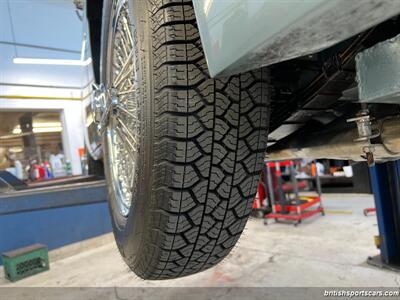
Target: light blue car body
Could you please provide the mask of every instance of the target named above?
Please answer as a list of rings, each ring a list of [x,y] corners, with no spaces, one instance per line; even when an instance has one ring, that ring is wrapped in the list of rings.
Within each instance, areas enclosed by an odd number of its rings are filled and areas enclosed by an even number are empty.
[[[317,52],[355,35],[400,13],[400,0],[394,0],[193,0],[197,21],[206,58],[211,76],[230,75]]]

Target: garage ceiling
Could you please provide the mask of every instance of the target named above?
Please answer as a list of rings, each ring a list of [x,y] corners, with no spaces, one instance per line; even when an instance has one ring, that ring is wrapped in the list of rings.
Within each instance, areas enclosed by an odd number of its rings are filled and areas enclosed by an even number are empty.
[[[77,11],[72,0],[22,0],[8,0],[0,2],[0,96],[11,95],[29,95],[33,90],[28,91],[20,87],[46,87],[39,92],[33,92],[34,96],[45,94],[49,95],[56,94],[54,88],[80,88],[88,84],[91,80],[90,67],[57,65],[23,64],[16,64],[14,58],[47,59],[80,60],[83,41],[84,24],[79,16],[83,11]],[[71,92],[66,94],[72,97]]]

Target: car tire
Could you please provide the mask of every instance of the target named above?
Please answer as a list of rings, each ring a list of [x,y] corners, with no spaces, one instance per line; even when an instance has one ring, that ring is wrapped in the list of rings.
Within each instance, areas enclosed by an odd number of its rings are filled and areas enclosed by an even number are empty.
[[[164,0],[132,1],[126,0],[132,14],[129,21],[134,37],[137,85],[136,92],[140,122],[136,131],[139,137],[136,167],[134,172],[138,172],[132,191],[132,201],[127,215],[122,215],[118,210],[112,172],[113,163],[110,159],[113,143],[104,142],[105,171],[108,182],[109,204],[115,238],[122,257],[130,268],[142,279],[171,279],[196,273],[214,266],[228,255],[240,237],[250,213],[266,148],[269,113],[269,73],[265,68],[227,78],[213,79],[209,76],[197,26],[193,7],[191,1]],[[115,14],[118,4],[110,0],[105,0],[103,11],[101,74],[103,82],[107,81],[107,70],[111,68],[109,46],[115,24]]]

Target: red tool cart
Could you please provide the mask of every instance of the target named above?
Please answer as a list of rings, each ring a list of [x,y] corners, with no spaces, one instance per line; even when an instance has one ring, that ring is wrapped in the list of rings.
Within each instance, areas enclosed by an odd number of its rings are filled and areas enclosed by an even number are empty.
[[[268,200],[268,196],[266,195],[267,191],[266,176],[265,167],[263,171],[261,174],[260,179],[258,185],[256,196],[255,196],[252,208],[252,216],[255,217],[260,218],[264,218],[264,216],[272,211],[271,208],[270,204]]]
[[[272,211],[273,212],[265,215],[265,224],[267,224],[267,219],[274,219],[275,221],[284,220],[292,221],[295,226],[301,223],[303,219],[308,218],[319,213],[324,214],[324,209],[321,202],[321,190],[320,179],[317,172],[315,172],[315,176],[304,176],[300,178],[296,177],[296,166],[300,166],[301,161],[278,161],[276,162],[267,162],[266,166],[268,193],[268,197],[271,204]],[[312,181],[315,188],[316,196],[306,196],[300,195],[300,192],[310,185],[306,181]],[[287,171],[283,173],[280,169],[285,168]]]

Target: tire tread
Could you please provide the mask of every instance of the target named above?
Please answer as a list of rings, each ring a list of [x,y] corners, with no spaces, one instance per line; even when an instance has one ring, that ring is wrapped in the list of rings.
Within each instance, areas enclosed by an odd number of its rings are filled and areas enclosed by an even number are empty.
[[[168,279],[189,275],[210,268],[225,258],[233,248],[244,228],[250,212],[266,147],[268,116],[268,70],[262,69],[224,79],[210,80],[191,1],[168,0],[149,0],[150,25],[152,33],[155,122],[154,135],[153,195],[151,201],[153,224],[148,242],[148,251],[145,261],[138,264],[134,269],[139,276],[146,279]]]

